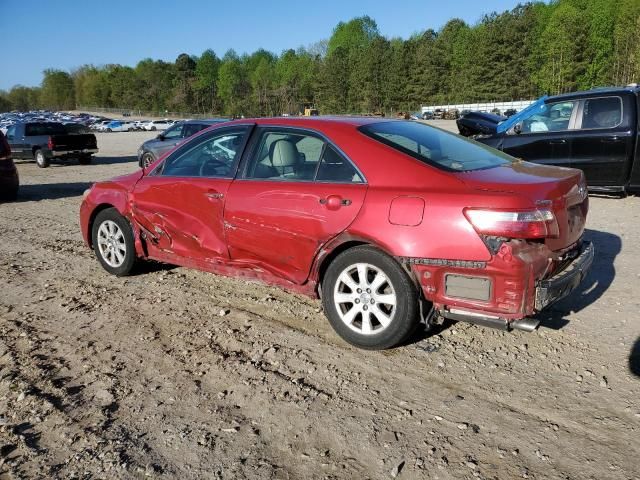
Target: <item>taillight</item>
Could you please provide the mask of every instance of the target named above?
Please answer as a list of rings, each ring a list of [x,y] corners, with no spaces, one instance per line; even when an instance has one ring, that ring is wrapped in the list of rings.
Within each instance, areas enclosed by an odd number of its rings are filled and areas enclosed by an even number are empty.
[[[559,236],[559,228],[554,213],[548,209],[543,209],[516,211],[507,211],[466,208],[463,213],[479,234],[510,238],[534,239],[545,238],[555,238]]]
[[[8,143],[4,137],[0,136],[0,160],[10,160],[11,158],[11,151],[10,147]]]
[[[50,136],[49,136],[47,145],[49,150],[53,150],[55,148],[55,144],[53,138]]]

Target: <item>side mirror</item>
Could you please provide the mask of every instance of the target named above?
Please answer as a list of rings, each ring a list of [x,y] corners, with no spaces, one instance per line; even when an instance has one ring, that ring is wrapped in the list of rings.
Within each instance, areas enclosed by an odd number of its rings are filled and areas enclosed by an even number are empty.
[[[165,139],[164,135],[162,134],[158,134],[156,138],[159,140],[164,141]]]

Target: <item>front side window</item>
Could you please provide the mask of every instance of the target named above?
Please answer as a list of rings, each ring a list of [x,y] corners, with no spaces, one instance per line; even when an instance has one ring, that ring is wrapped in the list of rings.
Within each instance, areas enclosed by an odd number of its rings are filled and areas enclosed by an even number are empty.
[[[450,171],[470,171],[496,167],[501,165],[513,163],[514,159],[503,153],[484,145],[448,132],[418,122],[392,121],[375,123],[360,127],[359,130],[366,135],[401,152],[411,156],[427,164]],[[388,168],[394,168],[391,164]]]
[[[181,124],[177,124],[168,129],[163,133],[163,137],[166,139],[171,139],[180,138],[182,137],[183,127]]]
[[[14,139],[15,135],[16,126],[14,125],[13,125],[8,128],[6,136],[7,139],[10,140]]]
[[[571,116],[577,101],[568,101],[550,104],[546,104],[538,110],[528,117],[524,118],[522,121],[521,133],[529,133],[552,132],[568,130]]]
[[[600,129],[613,128],[619,125],[622,121],[622,101],[620,97],[604,97],[585,100],[583,110],[582,122],[581,129]]]
[[[216,134],[203,139],[195,139],[196,141],[188,143],[167,158],[163,166],[160,175],[165,176],[192,177],[221,177],[225,178],[234,177],[236,162],[239,158],[239,154],[244,142],[244,138],[246,134],[246,127]]]

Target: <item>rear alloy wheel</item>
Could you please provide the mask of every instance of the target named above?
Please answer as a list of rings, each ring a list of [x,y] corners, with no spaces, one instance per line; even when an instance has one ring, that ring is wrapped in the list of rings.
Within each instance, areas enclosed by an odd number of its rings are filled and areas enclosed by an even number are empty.
[[[44,152],[40,149],[39,149],[34,152],[34,156],[37,166],[41,168],[45,168],[49,167],[50,163],[49,159],[45,156]]]
[[[142,159],[142,167],[144,168],[148,168],[155,160],[154,156],[150,153],[149,154],[148,152],[143,154]]]
[[[393,258],[374,248],[367,246],[351,248],[342,253],[329,265],[322,284],[324,310],[332,326],[341,337],[348,342],[359,347],[369,349],[383,349],[395,346],[406,340],[418,324],[418,295],[414,285],[406,273]]]
[[[110,273],[117,276],[127,276],[132,270],[136,261],[135,248],[133,234],[130,224],[115,208],[110,208],[99,212],[94,221],[92,229],[92,240],[94,251],[104,269]]]

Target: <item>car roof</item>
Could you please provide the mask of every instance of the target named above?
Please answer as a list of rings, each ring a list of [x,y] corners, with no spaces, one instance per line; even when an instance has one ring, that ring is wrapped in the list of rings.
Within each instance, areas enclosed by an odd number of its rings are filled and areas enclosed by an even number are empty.
[[[355,128],[366,125],[378,123],[391,122],[400,122],[405,120],[381,117],[343,116],[314,116],[312,117],[276,117],[240,119],[228,122],[232,124],[239,124],[254,123],[258,125],[271,125],[299,127],[316,128],[343,126],[349,126]]]
[[[212,125],[220,123],[229,121],[229,119],[227,118],[212,118],[210,119],[193,119],[181,121],[180,123],[187,124],[210,124]]]
[[[611,95],[625,93],[629,93],[636,94],[640,93],[640,87],[634,86],[614,87],[602,87],[594,88],[590,90],[567,93],[548,97],[544,102],[547,103],[554,101],[576,99],[588,97],[592,97],[595,95]]]

